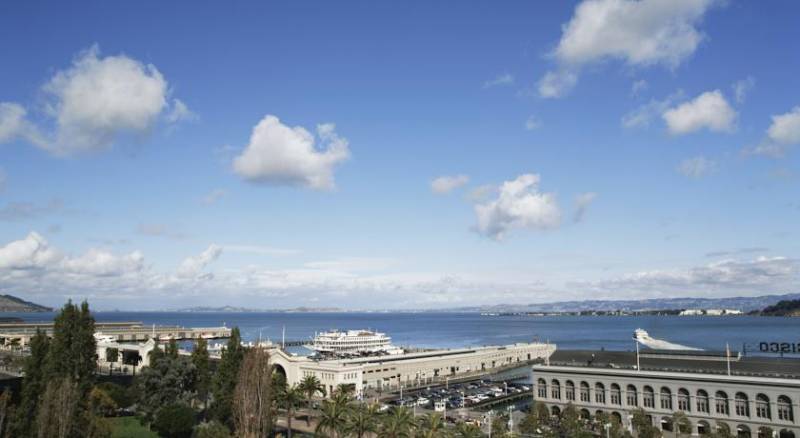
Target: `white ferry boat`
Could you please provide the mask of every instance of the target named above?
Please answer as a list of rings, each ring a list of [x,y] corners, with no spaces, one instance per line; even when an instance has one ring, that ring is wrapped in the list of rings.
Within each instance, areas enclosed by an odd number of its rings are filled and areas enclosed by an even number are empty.
[[[686,350],[697,351],[702,349],[682,345],[663,340],[658,339],[651,337],[647,331],[639,328],[634,331],[633,338],[635,341],[651,349],[664,350]]]
[[[395,354],[402,353],[402,350],[391,345],[391,338],[384,333],[368,330],[352,330],[344,331],[334,330],[316,334],[308,348],[323,354],[350,354],[373,353],[382,353]]]

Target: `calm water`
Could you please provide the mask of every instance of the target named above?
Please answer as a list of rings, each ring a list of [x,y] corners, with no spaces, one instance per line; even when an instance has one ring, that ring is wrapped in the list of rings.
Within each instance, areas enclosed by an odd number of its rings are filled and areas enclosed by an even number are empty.
[[[385,332],[392,337],[395,345],[440,348],[505,344],[535,340],[555,342],[561,349],[588,349],[629,350],[635,349],[631,336],[635,328],[644,328],[654,337],[709,350],[724,350],[726,342],[730,343],[731,349],[740,350],[745,342],[750,350],[757,348],[759,342],[789,342],[800,343],[800,318],[776,318],[741,316],[725,317],[569,317],[482,316],[478,314],[431,313],[196,313],[150,312],[98,312],[94,314],[98,321],[140,321],[146,324],[192,326],[239,326],[245,340],[257,339],[259,335],[279,342],[284,325],[287,340],[307,339],[319,331],[335,328],[346,329],[369,328]],[[53,314],[28,314],[0,313],[0,316],[17,316],[27,320],[39,320],[52,319]]]

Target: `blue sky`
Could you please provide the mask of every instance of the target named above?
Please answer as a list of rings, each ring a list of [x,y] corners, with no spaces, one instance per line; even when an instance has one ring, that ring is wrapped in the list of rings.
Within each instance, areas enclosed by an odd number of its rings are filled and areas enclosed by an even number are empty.
[[[436,3],[432,2],[237,2],[105,3],[12,2],[0,8],[0,291],[58,306],[66,297],[87,298],[99,308],[148,309],[230,304],[262,308],[333,306],[361,308],[437,307],[593,298],[753,295],[796,291],[800,278],[800,168],[799,5],[792,1],[758,2],[699,0],[589,0],[581,2]]]

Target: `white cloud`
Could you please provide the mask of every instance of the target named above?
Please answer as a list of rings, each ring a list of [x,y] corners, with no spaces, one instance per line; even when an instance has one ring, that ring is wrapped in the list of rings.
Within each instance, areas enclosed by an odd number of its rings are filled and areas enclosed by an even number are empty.
[[[514,84],[515,80],[514,76],[508,73],[498,75],[498,76],[491,80],[484,82],[483,87],[484,89],[499,86],[505,86]]]
[[[674,93],[661,100],[653,99],[624,115],[621,121],[624,128],[648,128],[654,119],[661,116],[672,104],[683,96],[683,91],[679,90]]]
[[[747,94],[750,92],[755,85],[755,79],[751,76],[749,76],[745,79],[739,80],[732,85],[732,90],[733,88],[735,98],[737,103],[742,104],[746,99]]]
[[[220,246],[212,244],[204,251],[198,255],[188,257],[182,262],[177,271],[177,275],[181,277],[196,277],[200,276],[208,265],[217,259],[222,254],[223,248]]]
[[[530,116],[529,116],[525,123],[525,129],[530,131],[535,130],[541,127],[541,122],[536,116],[532,115]]]
[[[197,119],[197,115],[192,111],[188,107],[185,103],[178,99],[173,99],[172,109],[166,117],[167,121],[171,123],[176,123],[182,121],[191,121]]]
[[[145,65],[138,61],[123,55],[100,58],[97,45],[79,55],[68,69],[57,72],[43,88],[50,98],[48,106],[50,115],[55,118],[57,129],[55,141],[47,145],[47,149],[56,154],[65,155],[108,148],[119,135],[126,133],[147,133],[153,126],[157,118],[167,106],[168,84],[154,65]]]
[[[588,192],[577,195],[575,199],[575,210],[573,218],[573,221],[577,223],[582,221],[585,216],[589,206],[596,198],[597,194],[593,192]]]
[[[141,252],[135,251],[129,254],[120,256],[111,253],[105,250],[92,248],[83,255],[78,257],[69,258],[65,260],[63,266],[65,271],[71,273],[88,275],[101,277],[114,276],[121,276],[142,271],[144,268],[144,257]]]
[[[251,182],[285,185],[298,185],[320,190],[328,190],[335,187],[333,172],[335,166],[348,159],[350,155],[347,140],[337,135],[333,124],[322,124],[317,126],[317,133],[322,147],[316,149],[314,136],[301,126],[292,127],[282,124],[276,116],[267,115],[254,128],[249,142],[244,151],[233,160],[233,168],[236,173]]]
[[[584,0],[576,8],[571,20],[562,27],[562,35],[553,55],[562,69],[572,69],[572,76],[569,81],[562,80],[554,82],[555,73],[549,71],[540,83],[540,96],[545,97],[561,97],[577,80],[577,70],[584,65],[610,59],[617,59],[633,66],[662,65],[673,69],[695,52],[704,37],[698,26],[705,13],[717,1],[713,0]],[[562,86],[551,86],[556,83]]]
[[[35,232],[31,232],[23,239],[11,242],[0,248],[0,269],[25,270],[30,269],[43,268],[61,260],[61,256],[58,251],[50,247],[48,243],[42,236]]]
[[[752,148],[743,150],[745,154],[758,155],[776,159],[784,157],[792,146],[800,143],[800,105],[786,113],[772,116],[772,122],[767,130],[765,139],[759,144]]]
[[[732,108],[719,90],[714,90],[702,94],[692,100],[664,112],[662,116],[671,134],[679,135],[694,132],[704,128],[716,132],[733,132],[736,128],[737,112]]]
[[[776,143],[785,144],[800,144],[800,105],[793,108],[790,112],[783,114],[772,116],[772,122],[767,131],[768,138]]]
[[[562,69],[557,71],[549,71],[542,77],[538,83],[538,91],[540,96],[544,98],[558,98],[563,96],[573,88],[577,82],[578,77],[577,74],[572,71]]]
[[[684,160],[678,165],[677,170],[678,172],[687,177],[694,178],[700,178],[716,171],[718,165],[713,161],[701,156],[690,158]]]
[[[27,112],[24,107],[16,103],[10,102],[0,102],[0,144],[10,142],[21,138],[38,146],[44,146],[46,142],[35,126],[27,119]]]
[[[631,90],[631,95],[636,96],[640,95],[643,92],[649,87],[649,85],[647,81],[643,79],[639,80],[637,80],[632,83]]]
[[[249,245],[227,244],[222,246],[226,252],[234,252],[252,254],[274,256],[281,256],[299,254],[300,250],[279,248],[261,245]]]
[[[561,213],[556,201],[555,193],[539,193],[540,176],[536,174],[523,174],[513,180],[504,182],[500,188],[498,198],[474,205],[477,218],[477,224],[476,228],[479,233],[497,240],[502,240],[511,230],[520,228],[535,229],[545,229],[559,227],[561,219]]]
[[[461,174],[460,175],[446,176],[442,176],[438,177],[431,182],[431,189],[433,193],[441,195],[450,193],[452,191],[465,185],[469,182],[469,176]]]

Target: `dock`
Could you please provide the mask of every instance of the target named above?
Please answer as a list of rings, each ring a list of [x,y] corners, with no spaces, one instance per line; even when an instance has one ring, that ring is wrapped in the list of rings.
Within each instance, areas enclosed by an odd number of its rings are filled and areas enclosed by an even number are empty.
[[[152,338],[159,341],[171,340],[215,339],[229,338],[231,334],[231,329],[227,327],[197,327],[189,328],[180,326],[156,325],[146,325],[139,321],[130,321],[126,322],[95,322],[95,332],[121,343],[126,342],[130,343],[143,342]],[[5,323],[0,323],[0,344],[5,345],[15,344],[21,346],[27,345],[38,329],[43,331],[48,337],[52,337],[54,323],[49,321],[41,322]]]

